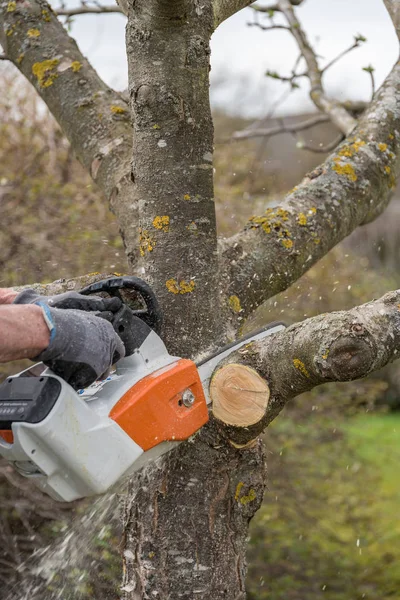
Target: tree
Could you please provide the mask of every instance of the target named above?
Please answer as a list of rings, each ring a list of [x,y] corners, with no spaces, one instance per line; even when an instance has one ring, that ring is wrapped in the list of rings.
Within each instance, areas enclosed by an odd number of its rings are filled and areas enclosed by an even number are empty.
[[[127,15],[126,43],[129,73],[129,101],[104,84],[44,0],[4,0],[0,5],[0,39],[5,55],[33,85],[56,118],[78,156],[104,194],[117,217],[130,265],[150,282],[159,297],[165,316],[164,338],[171,353],[197,358],[238,336],[245,319],[268,298],[283,290],[358,226],[374,220],[387,205],[399,171],[400,68],[397,63],[358,121],[344,106],[326,96],[318,62],[292,7],[300,1],[279,0],[273,10],[282,12],[306,62],[313,101],[346,138],[330,157],[290,192],[281,205],[251,219],[244,231],[218,242],[213,202],[213,128],[209,102],[209,38],[217,26],[251,1],[247,0],[132,0],[120,6]],[[225,393],[209,423],[193,439],[142,472],[130,482],[124,510],[124,535],[122,543],[124,567],[123,599],[148,598],[226,598],[238,600],[245,597],[245,553],[248,524],[261,502],[266,481],[264,452],[258,436],[289,399],[324,382],[360,378],[394,360],[400,347],[400,291],[393,291],[378,300],[345,312],[326,314],[296,324],[259,344],[252,344],[228,360],[239,370],[246,365],[255,379],[264,378],[264,402],[255,401],[257,388],[237,396],[225,384],[228,366],[217,373]],[[396,0],[383,0],[400,36],[400,3]],[[62,285],[58,283],[37,289],[58,290]],[[102,10],[84,5],[77,11]]]

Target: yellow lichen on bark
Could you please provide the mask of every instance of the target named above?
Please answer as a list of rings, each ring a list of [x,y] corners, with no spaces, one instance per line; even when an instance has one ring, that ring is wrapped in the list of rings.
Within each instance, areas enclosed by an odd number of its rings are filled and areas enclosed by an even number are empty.
[[[153,223],[152,223],[154,228],[161,231],[168,232],[169,230],[170,219],[168,215],[164,215],[162,216],[157,216],[153,219]]]
[[[76,73],[80,71],[82,67],[82,64],[78,61],[73,61],[71,65],[71,67],[72,71]]]
[[[297,220],[300,226],[305,226],[307,223],[307,218],[305,214],[303,213],[299,213]]]
[[[308,378],[310,378],[309,372],[307,370],[303,362],[299,359],[295,358],[294,360],[293,358],[293,363],[296,369],[300,371],[302,374]]]
[[[111,105],[110,107],[111,113],[119,115],[124,114],[128,111],[124,108],[116,105]]]
[[[335,163],[332,169],[339,175],[345,176],[347,178],[351,181],[353,182],[357,181],[357,176],[355,172],[354,167],[350,164],[348,163],[344,164],[340,164],[340,159],[335,159]]]
[[[16,2],[12,0],[13,1],[8,2],[7,9],[7,11],[8,13],[13,12],[16,10]]]
[[[188,282],[182,279],[179,283],[174,279],[172,278],[166,281],[166,287],[168,291],[176,295],[181,294],[192,293],[195,288],[195,283],[192,279]]]
[[[139,233],[139,251],[141,256],[144,256],[146,252],[152,252],[156,244],[154,240],[150,235],[148,231],[140,228]]]
[[[241,312],[242,309],[240,301],[237,295],[231,295],[228,301],[229,305],[233,312],[237,313]]]
[[[378,147],[381,152],[385,152],[386,151],[388,147],[386,143],[380,143],[378,146]]]
[[[36,77],[40,87],[45,88],[50,87],[58,76],[59,75],[53,71],[59,63],[59,59],[50,59],[42,62],[38,62],[33,64],[32,68],[32,72]]]
[[[33,38],[37,38],[41,36],[40,31],[36,28],[32,28],[34,29],[29,29],[27,33],[28,37]]]

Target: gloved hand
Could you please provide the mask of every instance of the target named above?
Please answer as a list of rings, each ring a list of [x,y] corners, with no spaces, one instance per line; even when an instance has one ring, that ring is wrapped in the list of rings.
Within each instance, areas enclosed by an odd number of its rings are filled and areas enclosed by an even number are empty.
[[[71,309],[87,311],[110,311],[114,313],[118,311],[122,305],[120,298],[104,298],[93,295],[86,296],[73,291],[51,296],[43,296],[38,294],[35,290],[28,288],[19,293],[13,301],[14,304],[45,304],[51,307],[61,309]]]
[[[51,368],[55,374],[61,377],[75,389],[84,388],[103,376],[106,376],[108,371],[112,364],[125,356],[125,349],[123,343],[106,317],[112,317],[112,313],[103,313],[104,319],[97,315],[102,313],[85,312],[80,310],[52,308],[47,304],[38,302],[50,331],[50,342],[48,347],[35,358]]]

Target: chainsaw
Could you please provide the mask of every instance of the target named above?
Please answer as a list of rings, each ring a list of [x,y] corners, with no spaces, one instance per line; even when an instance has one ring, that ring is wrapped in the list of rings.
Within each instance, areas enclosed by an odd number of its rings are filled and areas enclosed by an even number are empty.
[[[0,387],[0,455],[9,461],[20,474],[30,479],[41,489],[55,500],[68,502],[85,497],[104,493],[122,478],[129,475],[189,438],[208,421],[209,385],[213,372],[221,361],[245,344],[273,334],[284,328],[283,323],[274,323],[227,346],[197,364],[190,360],[170,355],[161,337],[162,314],[154,293],[148,284],[136,277],[114,277],[92,284],[79,292],[86,295],[103,293],[120,298],[123,302],[120,310],[113,315],[112,325],[125,344],[126,356],[115,364],[115,370],[109,376],[85,389],[75,390],[61,377],[40,363],[8,378]],[[143,308],[132,309],[127,298],[131,291]]]

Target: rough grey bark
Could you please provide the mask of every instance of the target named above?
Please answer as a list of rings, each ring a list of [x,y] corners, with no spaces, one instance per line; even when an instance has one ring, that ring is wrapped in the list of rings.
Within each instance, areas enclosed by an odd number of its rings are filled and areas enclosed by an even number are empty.
[[[165,311],[164,335],[171,351],[192,357],[201,349],[217,344],[221,325],[216,297],[218,276],[215,214],[213,195],[213,127],[210,109],[208,83],[210,49],[209,42],[213,29],[210,1],[194,2],[187,0],[138,0],[132,4],[128,17],[127,42],[129,73],[129,91],[134,123],[134,147],[138,149],[134,155],[132,167],[132,201],[137,205],[139,214],[141,266],[146,279],[151,282]]]
[[[307,175],[301,183],[292,190],[281,205],[268,210],[262,215],[252,217],[245,230],[220,243],[220,260],[221,277],[225,284],[225,305],[231,307],[232,321],[236,324],[241,322],[266,299],[287,288],[324,255],[358,226],[372,221],[383,211],[390,199],[400,168],[400,65],[396,64],[368,110],[364,114],[355,130],[322,165]]]

